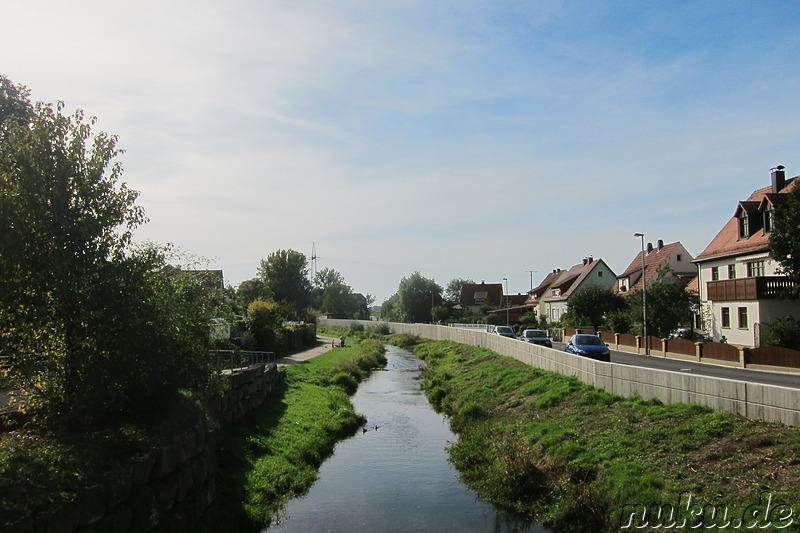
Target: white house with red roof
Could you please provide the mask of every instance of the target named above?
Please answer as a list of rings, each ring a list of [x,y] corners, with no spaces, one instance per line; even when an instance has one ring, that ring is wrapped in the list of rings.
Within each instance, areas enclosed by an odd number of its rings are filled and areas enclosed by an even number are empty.
[[[617,283],[616,292],[624,296],[634,291],[642,290],[643,286],[654,282],[658,279],[660,269],[669,269],[669,279],[685,286],[697,275],[697,268],[693,263],[694,258],[680,242],[676,242],[664,245],[663,240],[658,240],[655,246],[651,243],[647,243],[646,250],[639,252],[622,274],[617,276]],[[642,277],[643,267],[642,256],[644,252],[644,278]]]
[[[786,180],[784,166],[779,166],[771,170],[771,185],[754,191],[747,200],[739,202],[731,218],[706,248],[695,260],[698,270],[698,285],[702,310],[703,330],[718,342],[724,336],[729,343],[760,347],[762,331],[767,322],[789,315],[800,318],[800,301],[782,298],[781,291],[792,283],[778,273],[779,263],[769,255],[769,241],[774,211],[780,208],[788,192],[800,182],[797,177]]]
[[[568,270],[560,271],[558,276],[550,285],[548,289],[549,294],[544,297],[545,315],[550,323],[557,322],[567,310],[569,298],[580,288],[592,284],[598,285],[611,289],[617,284],[616,273],[601,259],[595,260],[591,256],[583,259],[582,263],[574,266]]]

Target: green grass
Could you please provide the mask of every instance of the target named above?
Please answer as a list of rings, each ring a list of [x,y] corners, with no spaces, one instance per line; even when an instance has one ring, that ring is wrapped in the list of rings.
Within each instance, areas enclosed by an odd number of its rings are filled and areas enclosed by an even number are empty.
[[[419,343],[414,350],[426,363],[423,386],[433,404],[450,416],[451,425],[460,438],[448,451],[465,481],[492,502],[515,509],[563,531],[611,531],[618,525],[623,504],[659,505],[676,502],[681,491],[691,491],[694,501],[724,503],[731,512],[742,512],[748,505],[757,503],[760,492],[771,492],[774,501],[789,503],[800,513],[800,433],[797,428],[756,421],[697,405],[669,404],[638,398],[623,398],[583,384],[575,378],[543,371],[483,349],[444,341]],[[782,531],[798,531],[797,521]]]
[[[218,436],[217,453],[219,458],[218,487],[222,503],[222,522],[230,529],[250,531],[266,526],[279,517],[282,508],[288,500],[306,492],[316,479],[317,471],[323,460],[331,454],[337,441],[350,436],[365,423],[365,419],[355,412],[348,395],[352,390],[352,383],[361,380],[370,370],[386,363],[383,345],[377,341],[364,340],[358,346],[331,350],[309,361],[286,367],[286,379],[271,395],[263,407],[247,416],[240,423],[226,429]]]

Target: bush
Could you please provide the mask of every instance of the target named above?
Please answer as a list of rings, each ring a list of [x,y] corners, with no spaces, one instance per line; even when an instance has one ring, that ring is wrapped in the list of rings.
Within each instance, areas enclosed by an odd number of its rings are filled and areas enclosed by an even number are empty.
[[[357,391],[358,385],[358,380],[352,375],[348,373],[344,372],[340,372],[331,377],[331,383],[338,386],[342,387],[346,391],[348,395],[352,395]]]

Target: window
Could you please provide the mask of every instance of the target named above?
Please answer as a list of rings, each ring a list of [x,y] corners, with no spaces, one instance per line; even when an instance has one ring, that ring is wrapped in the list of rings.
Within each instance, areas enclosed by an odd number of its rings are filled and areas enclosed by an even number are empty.
[[[729,265],[728,266],[728,279],[735,279],[736,277],[736,273],[735,264],[731,264]]]
[[[486,299],[484,298],[475,298],[474,301],[475,305],[483,305],[486,301]]]
[[[682,261],[682,254],[677,254],[677,261],[680,262]]]
[[[764,262],[762,261],[747,262],[747,277],[760,277],[764,276]]]
[[[767,204],[767,205],[763,213],[764,219],[764,233],[767,234],[771,232],[773,223],[773,212],[771,204]]]
[[[719,280],[719,268],[717,267],[712,267],[711,272],[711,281],[715,281]]]
[[[739,218],[739,239],[746,239],[749,235],[749,226],[748,215],[745,213],[743,211]]]
[[[746,307],[738,307],[738,329],[748,329],[747,309]]]
[[[603,272],[602,270],[598,270],[598,277],[602,277],[603,276]]]
[[[724,328],[730,328],[730,309],[727,307],[722,307],[721,310],[721,327]]]

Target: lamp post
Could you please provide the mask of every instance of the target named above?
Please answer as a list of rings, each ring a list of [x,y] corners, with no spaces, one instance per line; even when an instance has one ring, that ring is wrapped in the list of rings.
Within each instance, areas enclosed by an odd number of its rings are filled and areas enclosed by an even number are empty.
[[[502,278],[505,283],[505,287],[504,291],[506,296],[506,326],[510,325],[509,324],[509,308],[508,291],[507,278],[503,277],[505,278]]]
[[[434,301],[434,291],[431,291],[431,324],[434,324],[435,320]]]
[[[645,249],[644,244],[645,234],[636,232],[633,236],[642,238],[641,239],[642,273],[643,291],[643,331],[645,342],[645,354],[649,356],[649,345],[647,333],[646,316],[646,290],[645,267]]]

